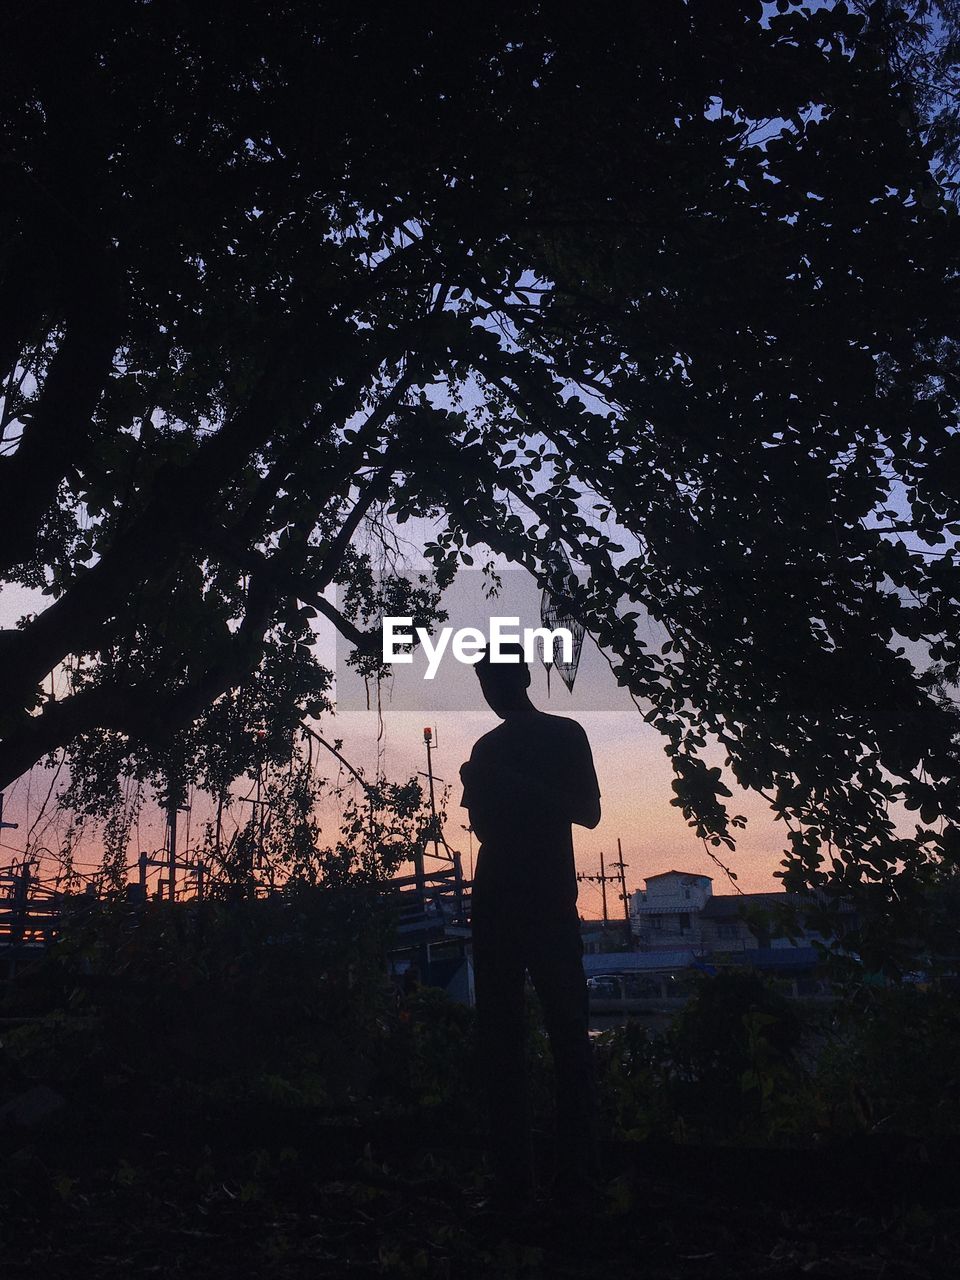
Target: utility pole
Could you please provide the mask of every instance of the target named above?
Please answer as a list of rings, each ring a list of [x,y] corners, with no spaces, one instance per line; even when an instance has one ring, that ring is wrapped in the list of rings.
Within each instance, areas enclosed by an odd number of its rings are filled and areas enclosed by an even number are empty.
[[[473,832],[472,826],[461,824],[461,829],[465,831],[468,835],[469,858],[470,866],[470,881],[472,882],[474,875]]]
[[[178,806],[176,798],[171,798],[167,806],[168,858],[168,897],[171,902],[175,902],[176,884],[176,851]]]
[[[19,941],[23,938],[17,936],[17,922],[21,918],[18,912],[18,905],[22,897],[26,893],[28,882],[25,878],[29,876],[25,855],[20,878],[14,873],[13,883],[12,908],[10,927],[11,941]],[[7,829],[16,829],[20,824],[3,821],[3,793],[0,793],[0,830]]]
[[[185,864],[184,869],[187,873],[195,877],[196,883],[196,900],[201,903],[204,898],[205,874],[206,870],[204,864],[198,858],[193,861]]]
[[[251,817],[249,830],[251,839],[247,869],[246,897],[256,899],[257,882],[255,872],[263,867],[264,855],[263,845],[264,837],[264,812],[269,810],[271,806],[268,801],[263,799],[264,775],[264,756],[268,733],[267,725],[263,721],[255,731],[256,755],[255,797],[251,800],[242,798],[241,803],[251,803]]]
[[[165,853],[167,861],[167,897],[172,904],[176,899],[177,867],[177,829],[179,812],[187,812],[186,793],[181,774],[175,766],[171,766],[167,776],[165,813],[166,817],[167,836]],[[163,897],[163,875],[161,874],[159,897]]]
[[[432,767],[432,752],[438,745],[436,730],[428,726],[423,728],[423,740],[426,748],[428,789],[433,831],[434,857],[439,860],[452,861],[454,873],[456,910],[458,918],[463,913],[463,882],[461,854],[457,851],[449,849],[442,837],[437,814],[435,798],[435,781],[443,781],[443,778],[435,778]],[[415,863],[415,870],[418,877],[418,890],[425,893],[425,874],[423,868],[422,855],[418,853]],[[444,843],[444,852],[439,848]]]
[[[439,854],[439,843],[437,837],[434,778],[432,768],[433,731],[429,726],[423,728],[423,740],[426,747],[429,800],[432,819],[435,854]],[[421,848],[416,847],[414,853],[415,886],[421,909],[425,908],[425,875],[424,856]]]
[[[619,877],[613,875],[607,875],[605,871],[604,855],[601,850],[600,855],[600,875],[589,875],[582,873],[577,873],[577,880],[600,884],[602,893],[603,913],[603,920],[605,927],[609,922],[606,884],[612,882]]]
[[[23,942],[26,934],[29,916],[29,900],[31,880],[30,865],[25,855],[23,861],[15,876],[10,923],[10,942],[17,945]]]
[[[436,745],[434,737],[434,730],[429,726],[423,728],[423,738],[426,749],[427,761],[427,773],[429,788],[429,798],[431,814],[433,819],[433,832],[434,856],[440,859],[439,836],[436,819],[436,812],[434,778],[432,767],[432,751]]]
[[[155,866],[169,869],[169,853],[163,849],[158,856],[151,856],[145,851],[141,851],[138,858],[138,883],[141,902],[147,902],[147,867]],[[162,899],[162,882],[163,878],[161,873],[159,895]]]
[[[180,792],[171,788],[168,794],[168,800],[166,808],[167,830],[167,894],[170,901],[174,903],[176,892],[177,862],[177,835],[178,813],[188,811],[189,807],[179,802],[182,797]]]
[[[256,895],[255,869],[262,866],[263,859],[264,809],[269,809],[269,802],[261,798],[260,778],[258,773],[255,797],[239,797],[239,803],[251,805],[251,815],[247,830],[249,834],[249,848],[246,858],[246,865],[243,869],[246,873],[246,895],[253,899]]]
[[[3,793],[0,793],[0,829],[18,829],[19,824],[15,822],[8,822],[3,820]]]
[[[623,862],[621,841],[619,836],[617,842],[619,860],[613,865],[618,868],[620,884],[620,897],[623,903],[624,912],[625,944],[629,951],[632,947],[632,935],[629,910],[629,899],[626,889],[625,870],[628,865]]]

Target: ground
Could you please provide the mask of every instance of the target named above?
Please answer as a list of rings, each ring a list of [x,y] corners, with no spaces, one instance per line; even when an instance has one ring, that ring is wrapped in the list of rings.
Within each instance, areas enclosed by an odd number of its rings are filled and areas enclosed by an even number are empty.
[[[8,1127],[2,1136],[3,1251],[7,1275],[112,1277],[146,1274],[199,1277],[250,1275],[267,1278],[366,1276],[588,1278],[640,1274],[650,1277],[927,1277],[960,1273],[960,1215],[954,1201],[960,1157],[957,1144],[859,1142],[822,1150],[776,1150],[633,1143],[606,1144],[606,1198],[592,1214],[553,1214],[547,1206],[514,1221],[485,1211],[477,1150],[449,1140],[443,1115],[428,1111],[371,1122],[352,1114],[307,1116],[298,1108],[221,1109],[198,1128],[194,1116],[179,1126],[174,1113],[151,1115],[148,1098],[133,1105],[83,1117],[67,1109],[30,1129]]]

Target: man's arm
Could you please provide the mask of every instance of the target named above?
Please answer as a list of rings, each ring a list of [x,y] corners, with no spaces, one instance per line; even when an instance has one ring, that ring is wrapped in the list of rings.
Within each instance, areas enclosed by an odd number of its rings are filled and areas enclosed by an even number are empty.
[[[469,810],[471,806],[470,789],[470,778],[472,766],[472,757],[470,761],[466,762],[461,766],[459,771],[463,789],[460,802],[460,806]]]
[[[460,775],[463,785],[463,790],[460,803],[468,812],[470,827],[482,844],[490,837],[493,829],[490,822],[490,801],[489,796],[484,801],[484,793],[488,788],[482,777],[478,780],[478,766],[475,759],[476,747],[469,761],[461,766]]]
[[[596,828],[601,819],[600,791],[591,750],[587,736],[581,725],[572,721],[574,727],[570,776],[571,786],[567,802],[572,814],[571,821],[588,829]]]

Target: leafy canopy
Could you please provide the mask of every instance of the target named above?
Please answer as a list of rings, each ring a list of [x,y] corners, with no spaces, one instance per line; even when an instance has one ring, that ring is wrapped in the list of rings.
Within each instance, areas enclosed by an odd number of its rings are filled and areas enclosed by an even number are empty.
[[[721,743],[737,781],[763,792],[791,826],[787,881],[904,893],[910,870],[960,853],[956,713],[943,688],[958,676],[957,220],[936,154],[950,155],[949,96],[918,95],[916,70],[944,69],[923,42],[932,8],[667,0],[648,12],[611,0],[588,8],[474,2],[401,6],[295,0],[238,15],[229,5],[52,2],[20,14],[20,45],[33,51],[5,72],[0,360],[5,392],[0,480],[0,563],[6,581],[44,587],[51,604],[0,638],[0,784],[70,743],[79,775],[92,756],[158,776],[173,769],[215,787],[252,764],[253,727],[265,722],[278,759],[304,714],[322,712],[330,681],[310,646],[315,615],[330,617],[363,653],[380,580],[354,543],[359,529],[422,516],[440,521],[430,554],[442,583],[476,543],[542,573],[562,548],[591,575],[575,606],[671,752],[685,815],[713,843],[731,842],[722,777],[701,759],[710,736]],[[322,593],[335,580],[351,585],[354,616],[336,615]],[[665,626],[670,643],[654,652],[635,623],[646,613]],[[896,801],[920,812],[915,835],[903,838],[889,815]],[[43,682],[66,667],[69,686],[51,698]],[[950,42],[950,6],[940,6],[941,46]]]

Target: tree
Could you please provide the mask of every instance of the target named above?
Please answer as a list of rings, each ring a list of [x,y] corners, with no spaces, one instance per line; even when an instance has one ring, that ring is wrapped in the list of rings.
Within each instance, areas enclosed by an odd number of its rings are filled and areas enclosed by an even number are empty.
[[[544,574],[561,547],[591,574],[573,604],[650,720],[664,733],[684,815],[713,845],[733,843],[721,774],[702,760],[709,739],[720,741],[736,780],[763,793],[790,826],[786,881],[901,897],[922,863],[960,854],[956,708],[904,654],[903,640],[922,644],[948,684],[958,679],[957,295],[954,208],[930,174],[932,149],[902,57],[906,19],[885,7],[734,4],[672,0],[641,24],[634,6],[608,1],[588,12],[490,3],[404,7],[288,1],[259,16],[214,6],[47,3],[21,15],[23,46],[43,52],[10,68],[2,116],[7,148],[0,366],[6,372],[0,486],[0,557],[7,580],[45,587],[51,606],[1,637],[0,783],[64,745],[137,756],[137,768],[217,780],[218,743],[237,740],[267,712],[278,755],[305,711],[322,709],[329,681],[310,650],[310,618],[325,615],[372,661],[367,621],[404,580],[388,571],[384,586],[352,539],[369,518],[443,517],[431,555],[441,584],[478,543]],[[667,628],[669,644],[652,653],[635,624],[644,610]],[[72,663],[72,691],[53,700],[41,683],[58,664]],[[339,615],[322,596],[331,580],[351,584],[352,609]],[[914,837],[899,835],[890,806],[921,810]],[[426,619],[437,605],[426,583],[409,606]]]

